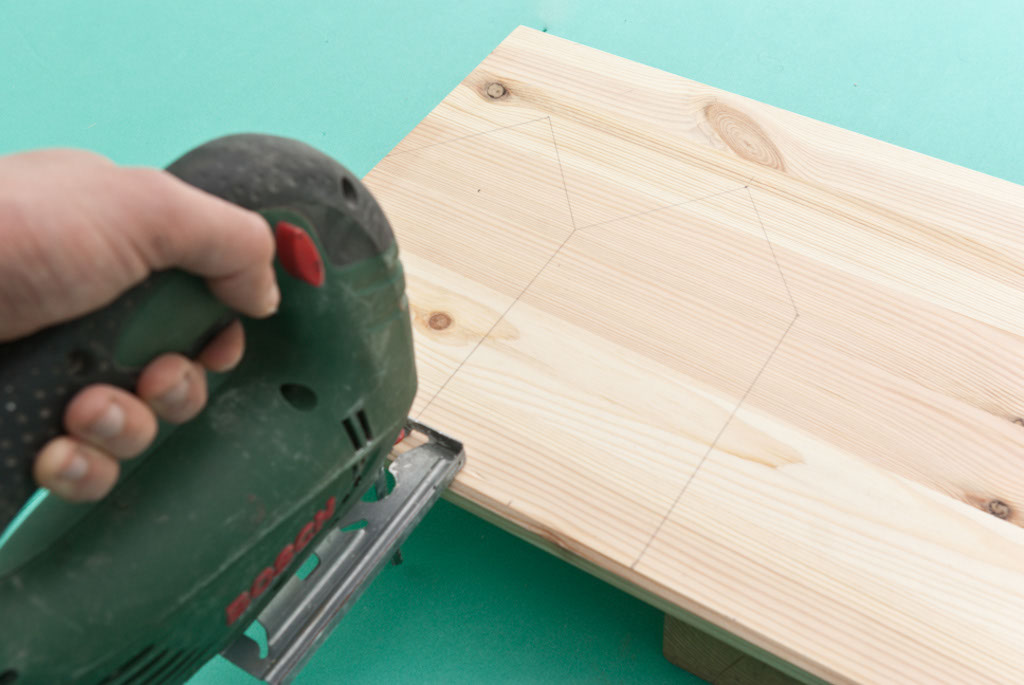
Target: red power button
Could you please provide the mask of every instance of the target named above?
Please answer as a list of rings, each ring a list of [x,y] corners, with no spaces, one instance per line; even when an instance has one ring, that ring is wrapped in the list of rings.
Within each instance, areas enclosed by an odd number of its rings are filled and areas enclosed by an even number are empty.
[[[283,268],[292,276],[305,282],[318,287],[324,283],[324,270],[322,261],[315,244],[308,234],[299,227],[284,221],[276,223],[275,232],[277,256]]]

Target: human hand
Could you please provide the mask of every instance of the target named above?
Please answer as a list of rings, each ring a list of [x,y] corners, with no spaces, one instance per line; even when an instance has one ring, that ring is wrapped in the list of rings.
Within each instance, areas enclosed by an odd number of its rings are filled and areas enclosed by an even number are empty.
[[[248,316],[265,317],[276,311],[280,297],[271,265],[275,246],[266,222],[258,215],[197,189],[158,169],[120,167],[96,154],[78,150],[44,150],[0,157],[0,342],[15,339],[102,308],[154,271],[177,267],[205,277],[213,293],[225,303]],[[37,482],[68,501],[87,501],[101,498],[114,486],[119,471],[118,460],[137,456],[152,442],[157,430],[157,416],[175,424],[196,416],[206,402],[206,370],[222,372],[234,367],[243,355],[244,339],[242,325],[236,320],[206,347],[195,362],[177,354],[164,355],[147,365],[140,375],[135,394],[107,385],[90,385],[71,398],[63,418],[66,434],[49,441],[37,455],[34,471]]]

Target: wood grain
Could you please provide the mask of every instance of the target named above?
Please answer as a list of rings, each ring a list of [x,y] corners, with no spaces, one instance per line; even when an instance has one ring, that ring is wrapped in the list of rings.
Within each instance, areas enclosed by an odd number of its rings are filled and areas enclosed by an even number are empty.
[[[414,414],[466,441],[469,460],[453,489],[454,496],[561,550],[564,555],[672,608],[676,616],[698,617],[787,662],[786,672],[836,682],[1024,682],[1024,188],[528,29],[517,29],[370,173],[366,179],[395,226],[403,250],[415,323],[420,383]]]

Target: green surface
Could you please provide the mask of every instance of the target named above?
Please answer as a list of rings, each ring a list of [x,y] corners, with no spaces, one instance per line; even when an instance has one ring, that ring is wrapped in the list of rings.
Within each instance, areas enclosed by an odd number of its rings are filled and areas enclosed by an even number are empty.
[[[1017,182],[1024,182],[1024,75],[1020,31],[1024,21],[1022,2],[653,2],[643,3],[564,1],[495,3],[443,0],[430,2],[260,1],[0,0],[0,153],[43,146],[74,146],[95,149],[123,163],[163,165],[203,140],[246,129],[300,138],[335,156],[358,173],[365,173],[518,24],[526,24],[700,81]],[[660,618],[655,611],[443,503],[410,542],[408,565],[387,570],[306,671],[301,682],[687,682],[686,676],[667,668],[659,657]],[[195,680],[200,683],[245,682],[216,661]]]
[[[682,685],[704,682],[671,665],[661,657],[662,613],[496,528],[444,501],[437,504],[403,548],[404,563],[386,568],[299,676],[296,684],[403,682],[456,683],[529,683],[534,682],[613,683],[637,682]],[[214,660],[192,680],[193,685],[257,683],[222,659]]]

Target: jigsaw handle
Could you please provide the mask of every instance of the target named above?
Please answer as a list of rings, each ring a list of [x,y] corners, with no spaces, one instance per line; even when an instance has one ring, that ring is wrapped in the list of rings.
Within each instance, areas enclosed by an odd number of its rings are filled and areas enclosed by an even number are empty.
[[[80,389],[100,382],[133,391],[144,364],[168,351],[194,357],[211,338],[233,320],[234,314],[208,292],[204,281],[176,270],[156,274],[126,292],[108,306],[77,319],[42,330],[26,338],[0,344],[0,531],[4,528],[37,489],[31,470],[36,454],[46,442],[62,432],[63,414],[68,402]]]
[[[37,451],[50,439],[61,433],[64,409],[76,392],[93,383],[108,383],[132,391],[144,364],[167,352],[194,355],[237,315],[210,294],[203,280],[178,270],[155,274],[101,310],[14,341],[0,344],[0,533],[37,489],[31,470]],[[271,136],[248,134],[219,138],[191,151],[168,167],[168,171],[189,183],[249,209],[263,213],[270,223],[285,217],[285,230],[278,224],[278,278],[282,288],[315,287],[323,276],[320,251],[333,266],[340,267],[378,253],[394,242],[390,229],[375,202],[362,200],[367,195],[358,179],[318,151],[297,141]],[[319,237],[319,250],[311,236]]]

